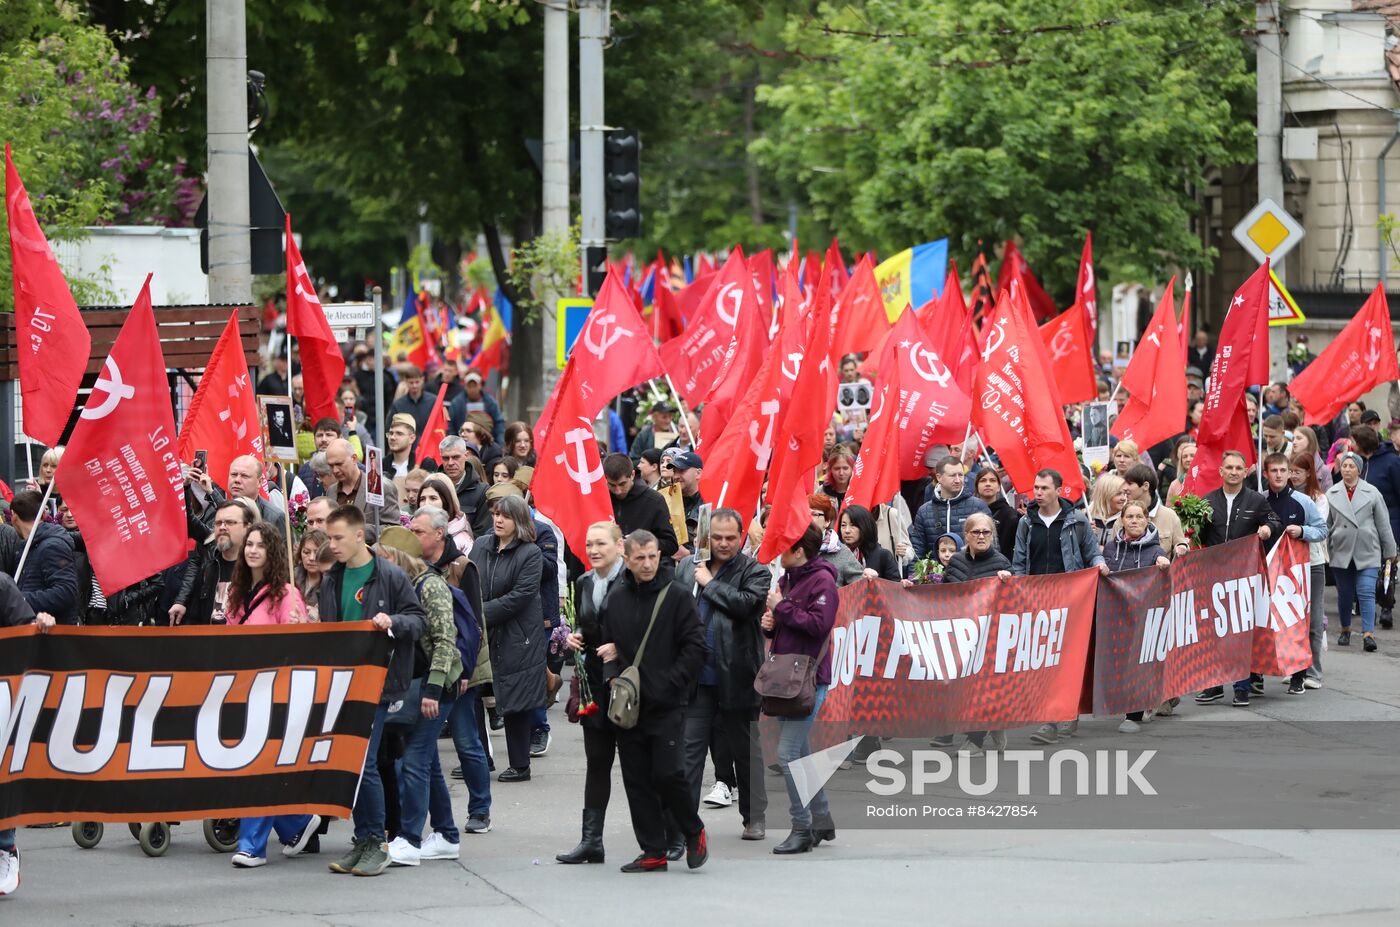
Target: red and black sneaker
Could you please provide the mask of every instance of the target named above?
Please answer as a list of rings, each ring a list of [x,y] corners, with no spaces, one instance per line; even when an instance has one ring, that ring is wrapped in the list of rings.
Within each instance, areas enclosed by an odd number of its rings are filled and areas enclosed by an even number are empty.
[[[621,866],[620,870],[625,873],[660,871],[666,871],[668,867],[667,861],[664,855],[653,857],[642,854],[630,862]]]
[[[703,826],[697,834],[687,839],[686,844],[687,850],[686,857],[689,869],[696,869],[704,865],[708,858],[708,848],[707,835]]]

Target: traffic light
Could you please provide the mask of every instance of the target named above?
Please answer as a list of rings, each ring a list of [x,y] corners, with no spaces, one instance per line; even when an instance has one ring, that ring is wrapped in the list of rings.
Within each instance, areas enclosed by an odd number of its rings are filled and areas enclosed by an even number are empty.
[[[641,146],[639,132],[631,129],[613,129],[605,132],[605,238],[613,241],[641,237],[640,189],[640,154]]]

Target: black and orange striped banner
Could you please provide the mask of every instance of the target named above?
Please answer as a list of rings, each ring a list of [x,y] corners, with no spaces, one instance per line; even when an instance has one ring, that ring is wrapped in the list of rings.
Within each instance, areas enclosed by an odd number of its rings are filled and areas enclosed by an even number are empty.
[[[0,828],[58,821],[171,821],[294,813],[348,816],[362,768],[372,722],[384,682],[392,641],[368,622],[259,627],[105,628],[58,627],[43,635],[30,626],[0,631]]]

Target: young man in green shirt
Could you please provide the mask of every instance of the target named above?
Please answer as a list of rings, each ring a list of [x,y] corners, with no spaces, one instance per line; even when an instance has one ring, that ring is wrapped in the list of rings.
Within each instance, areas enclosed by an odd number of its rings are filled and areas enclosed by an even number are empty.
[[[337,562],[322,580],[320,615],[321,622],[370,620],[377,629],[387,632],[395,642],[368,744],[359,788],[353,809],[354,845],[347,855],[329,865],[332,872],[366,876],[380,875],[389,864],[386,839],[384,791],[377,764],[378,747],[390,704],[403,699],[413,676],[414,643],[426,631],[427,617],[407,576],[392,562],[375,556],[366,544],[364,516],[359,509],[348,505],[335,509],[327,520],[328,545]]]

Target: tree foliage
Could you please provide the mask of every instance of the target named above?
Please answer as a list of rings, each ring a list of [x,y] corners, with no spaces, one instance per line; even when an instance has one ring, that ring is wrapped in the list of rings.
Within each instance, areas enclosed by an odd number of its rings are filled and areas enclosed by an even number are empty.
[[[1031,266],[1061,295],[1072,289],[1084,230],[1094,230],[1096,257],[1106,272],[1148,273],[1172,264],[1207,265],[1210,260],[1192,229],[1194,190],[1204,183],[1207,166],[1242,162],[1253,155],[1253,83],[1240,37],[1254,6],[1238,0],[870,0],[861,4],[819,3],[811,17],[792,18],[784,33],[788,48],[807,57],[760,91],[760,98],[781,114],[774,129],[751,149],[782,177],[805,190],[814,209],[849,245],[888,254],[914,243],[949,235],[955,254],[971,255],[980,239],[992,242],[1019,235]]]

